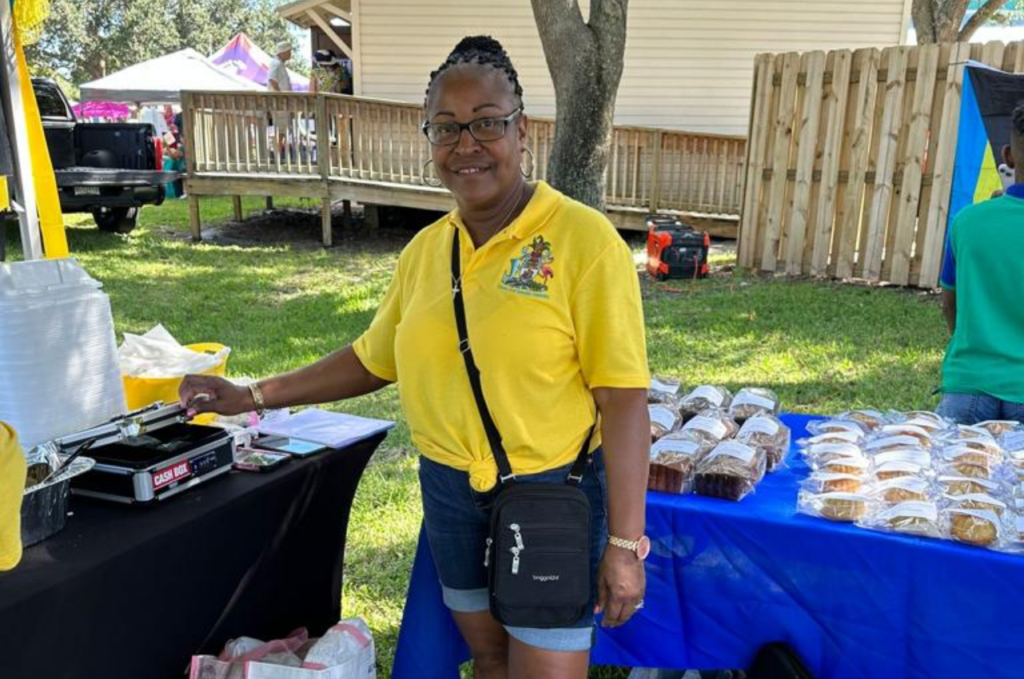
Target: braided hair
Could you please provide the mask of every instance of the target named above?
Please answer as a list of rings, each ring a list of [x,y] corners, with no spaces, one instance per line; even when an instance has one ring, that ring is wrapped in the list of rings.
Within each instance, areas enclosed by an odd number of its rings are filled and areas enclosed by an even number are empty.
[[[496,40],[489,36],[469,36],[464,38],[459,42],[440,66],[430,74],[430,79],[426,92],[427,98],[436,81],[445,71],[454,66],[462,64],[478,64],[488,66],[504,73],[512,86],[517,103],[521,108],[523,91],[518,78],[518,74],[503,46]]]
[[[1024,136],[1024,102],[1016,106],[1012,112],[1012,122],[1013,132],[1017,135]]]

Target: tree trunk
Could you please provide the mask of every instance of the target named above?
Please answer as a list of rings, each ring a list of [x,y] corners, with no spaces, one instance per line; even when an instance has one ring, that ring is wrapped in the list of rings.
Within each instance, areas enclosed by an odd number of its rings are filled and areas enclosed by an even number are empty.
[[[616,96],[622,72],[626,33],[626,16],[628,0],[592,0],[589,22],[585,22],[577,0],[531,0],[547,63],[554,83],[556,102],[556,119],[555,138],[548,167],[548,181],[560,191],[603,212],[605,180],[610,147]]]
[[[977,27],[998,10],[1005,0],[988,0],[976,14],[982,16],[979,23],[965,36],[961,35],[961,24],[965,15],[969,0],[913,0],[911,8],[912,17],[917,36],[917,44],[925,44],[963,41],[967,40]],[[987,9],[990,5],[994,6],[991,10]]]

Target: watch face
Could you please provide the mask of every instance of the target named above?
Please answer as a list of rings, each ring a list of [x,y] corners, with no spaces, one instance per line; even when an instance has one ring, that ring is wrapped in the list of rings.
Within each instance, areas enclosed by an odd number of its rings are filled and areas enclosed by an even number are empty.
[[[644,561],[648,556],[651,550],[651,543],[649,538],[645,535],[638,540],[636,551],[637,558]]]

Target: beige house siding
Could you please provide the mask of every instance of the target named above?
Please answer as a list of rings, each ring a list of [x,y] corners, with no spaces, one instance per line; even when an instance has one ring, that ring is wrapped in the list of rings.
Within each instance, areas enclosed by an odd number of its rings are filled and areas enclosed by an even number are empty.
[[[894,45],[905,41],[908,0],[630,0],[625,66],[616,106],[616,123],[746,135],[753,62],[756,53]],[[528,113],[541,116],[553,116],[554,95],[529,0],[471,3],[460,0],[356,0],[353,9],[358,50],[357,91],[359,95],[421,103],[430,73],[464,34],[492,34],[506,46],[520,74]]]

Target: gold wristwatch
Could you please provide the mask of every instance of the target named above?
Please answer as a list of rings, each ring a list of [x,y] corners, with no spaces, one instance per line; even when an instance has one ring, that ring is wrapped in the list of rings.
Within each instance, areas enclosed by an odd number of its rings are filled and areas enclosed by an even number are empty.
[[[638,540],[632,541],[609,535],[608,540],[611,545],[633,552],[636,556],[638,560],[643,561],[648,557],[651,549],[651,544],[649,538],[645,535],[641,536]]]

